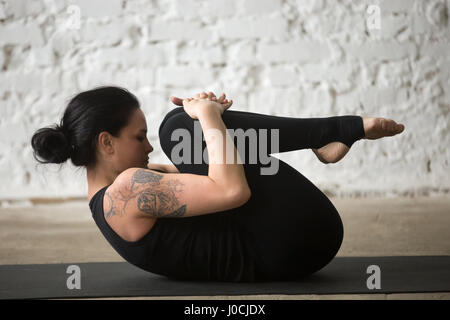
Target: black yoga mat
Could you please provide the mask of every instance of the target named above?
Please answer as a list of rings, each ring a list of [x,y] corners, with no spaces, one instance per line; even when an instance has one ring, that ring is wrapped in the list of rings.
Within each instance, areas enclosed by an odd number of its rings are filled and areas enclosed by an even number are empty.
[[[112,262],[22,265],[0,265],[0,299],[66,298],[71,297],[120,297],[153,296],[203,296],[226,295],[283,294],[352,294],[385,293],[444,292],[450,292],[450,256],[395,256],[391,257],[337,257],[324,268],[314,274],[300,280],[294,281],[251,283],[207,282],[181,281],[146,272],[126,262]],[[67,272],[69,265],[78,265],[80,272],[80,289],[74,288],[68,290],[67,279],[75,274]],[[368,288],[367,283],[376,284],[373,280],[375,276],[372,265],[379,266],[380,288]],[[68,282],[76,284],[73,280]]]

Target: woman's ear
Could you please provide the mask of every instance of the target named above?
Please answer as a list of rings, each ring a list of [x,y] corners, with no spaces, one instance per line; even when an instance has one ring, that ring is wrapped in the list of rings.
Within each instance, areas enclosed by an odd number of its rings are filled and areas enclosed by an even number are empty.
[[[106,152],[107,154],[111,154],[114,152],[112,136],[109,133],[105,131],[104,131],[99,134],[98,142],[99,148],[101,152]]]

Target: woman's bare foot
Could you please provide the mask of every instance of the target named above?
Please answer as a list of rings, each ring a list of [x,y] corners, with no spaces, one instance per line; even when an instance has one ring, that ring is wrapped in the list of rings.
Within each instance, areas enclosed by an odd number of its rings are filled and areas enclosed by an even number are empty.
[[[406,127],[402,124],[397,124],[394,120],[382,118],[377,118],[363,117],[363,122],[365,134],[364,140],[365,139],[373,140],[389,136],[393,136],[402,132]]]
[[[398,124],[394,121],[390,119],[380,118],[362,117],[365,135],[364,139],[373,140],[388,136],[393,136],[402,132],[406,127],[402,124]],[[350,149],[344,144],[340,142],[332,142],[318,149],[312,149],[315,154],[320,161],[326,164],[329,163],[335,163],[339,161],[347,154]]]

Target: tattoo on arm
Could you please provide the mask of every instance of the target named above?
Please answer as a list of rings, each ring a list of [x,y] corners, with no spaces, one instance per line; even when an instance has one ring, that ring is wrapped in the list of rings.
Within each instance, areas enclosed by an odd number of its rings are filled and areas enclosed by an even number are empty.
[[[105,197],[109,198],[108,199],[108,207],[107,211],[104,212],[105,217],[108,218],[116,214],[116,212],[114,210],[113,199],[109,193],[110,192],[105,192]]]
[[[138,208],[142,211],[151,214],[152,216],[161,217],[161,216],[168,217],[179,217],[184,215],[186,211],[186,205],[182,205],[177,209],[173,210],[179,205],[177,199],[170,196],[162,192],[143,192],[140,196],[137,201]]]
[[[186,204],[180,204],[176,194],[182,191],[184,184],[177,180],[172,180],[165,182],[161,182],[163,175],[148,170],[140,169],[135,172],[131,178],[131,182],[129,186],[123,186],[117,190],[104,192],[108,202],[105,206],[105,210],[104,214],[106,218],[116,215],[125,216],[125,209],[131,200],[136,199],[137,208],[143,212],[153,217],[181,217],[185,215],[186,211]]]
[[[142,170],[137,170],[134,174],[131,181],[131,189],[133,189],[135,183],[142,184],[150,183],[154,182],[159,184],[160,180],[162,179],[162,175],[153,173],[154,172],[144,170],[140,169]]]
[[[163,184],[161,182],[163,175],[142,169],[135,172],[131,180],[131,187],[132,191],[136,186],[136,191],[133,192],[137,198],[137,205],[138,209],[154,217],[181,217],[185,215],[186,211],[186,205],[179,203],[176,193],[181,192],[183,185],[180,181],[175,180],[168,181]]]
[[[128,190],[118,190],[114,192],[106,191],[105,196],[108,200],[104,214],[105,217],[108,218],[115,215],[124,216],[125,214],[125,209],[128,203],[132,199]]]

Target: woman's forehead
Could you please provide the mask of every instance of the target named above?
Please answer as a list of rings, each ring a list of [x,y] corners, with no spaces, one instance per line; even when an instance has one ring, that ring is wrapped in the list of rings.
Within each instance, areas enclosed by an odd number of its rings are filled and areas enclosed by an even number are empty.
[[[139,131],[142,129],[146,130],[147,128],[145,116],[141,110],[139,109],[138,108],[136,113],[135,111],[132,117],[131,116],[130,122],[128,126],[130,128],[134,131]]]

